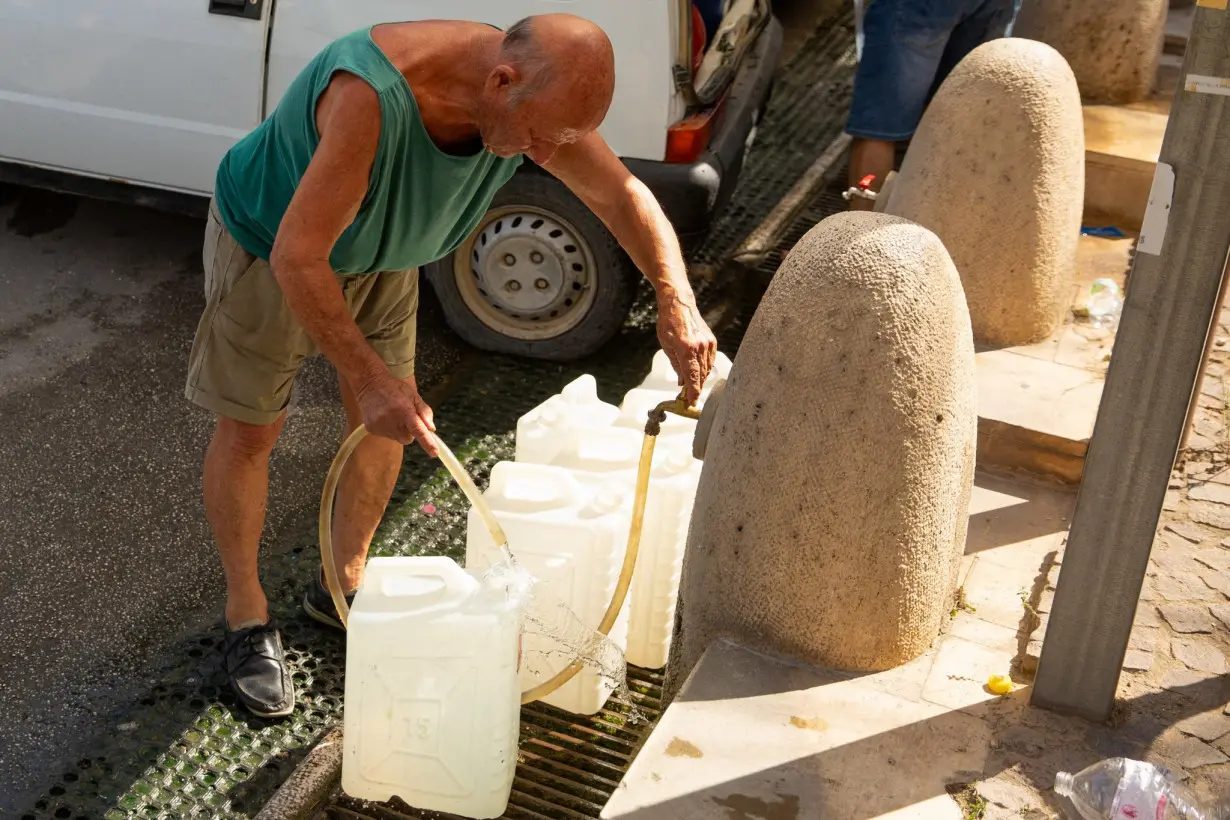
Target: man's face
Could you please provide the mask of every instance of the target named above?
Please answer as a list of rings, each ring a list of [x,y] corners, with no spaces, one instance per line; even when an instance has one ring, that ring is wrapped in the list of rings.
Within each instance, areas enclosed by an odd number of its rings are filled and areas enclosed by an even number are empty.
[[[574,142],[596,129],[601,119],[578,111],[581,107],[565,93],[551,86],[517,100],[512,95],[513,84],[500,76],[498,68],[487,84],[479,108],[479,129],[485,147],[494,154],[507,158],[523,153],[539,165],[548,163],[560,146]]]

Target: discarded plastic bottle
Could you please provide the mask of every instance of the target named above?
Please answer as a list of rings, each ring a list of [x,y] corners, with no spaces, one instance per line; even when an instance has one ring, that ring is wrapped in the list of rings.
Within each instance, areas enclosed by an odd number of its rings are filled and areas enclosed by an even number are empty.
[[[1226,804],[1208,805],[1196,801],[1167,769],[1144,762],[1123,758],[1111,758],[1093,765],[1075,774],[1060,772],[1056,774],[1055,793],[1069,799],[1084,820],[1230,820]]]
[[[1096,326],[1109,326],[1117,322],[1123,306],[1123,300],[1119,286],[1114,280],[1107,278],[1099,278],[1092,283],[1086,305],[1089,317]]]

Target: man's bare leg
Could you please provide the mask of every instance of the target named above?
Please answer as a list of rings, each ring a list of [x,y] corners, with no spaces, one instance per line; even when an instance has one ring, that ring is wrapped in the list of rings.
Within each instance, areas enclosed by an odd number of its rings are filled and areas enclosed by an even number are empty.
[[[206,512],[225,573],[227,588],[226,617],[229,628],[233,629],[243,624],[262,623],[268,620],[268,604],[259,580],[257,560],[259,544],[266,513],[269,477],[269,457],[286,419],[284,414],[270,426],[256,426],[220,416],[205,458],[203,487]]]
[[[849,185],[854,188],[867,174],[874,174],[876,178],[870,189],[878,193],[888,173],[894,169],[896,144],[892,142],[857,138],[852,141],[850,152]],[[850,210],[872,210],[875,205],[874,201],[857,197],[851,197]]]
[[[349,459],[339,481],[332,530],[335,558],[344,592],[348,594],[360,586],[370,542],[382,518],[402,465],[404,449],[402,445],[390,439],[368,435],[359,445]],[[346,437],[363,422],[354,393],[344,378],[339,377],[339,385],[346,414]]]

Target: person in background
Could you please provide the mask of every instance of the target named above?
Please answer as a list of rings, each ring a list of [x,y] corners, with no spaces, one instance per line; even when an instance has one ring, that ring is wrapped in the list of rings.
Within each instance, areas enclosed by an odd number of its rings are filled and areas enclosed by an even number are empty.
[[[855,80],[853,100],[846,131],[852,138],[849,171],[850,186],[855,187],[867,174],[876,176],[870,190],[878,191],[888,173],[893,170],[897,144],[911,139],[932,96],[955,66],[976,47],[991,40],[1010,35],[1020,6],[1020,0],[864,0],[867,4],[863,22],[864,46]],[[851,209],[870,210],[875,205],[871,199],[851,198]]]

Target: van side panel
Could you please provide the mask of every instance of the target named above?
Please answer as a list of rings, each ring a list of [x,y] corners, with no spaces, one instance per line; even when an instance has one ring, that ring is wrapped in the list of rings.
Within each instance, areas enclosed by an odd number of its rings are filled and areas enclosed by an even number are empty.
[[[259,122],[265,27],[273,0],[264,0],[263,20],[208,14],[209,0],[143,0],[139,3],[98,0],[56,0],[52,2],[0,3],[0,159],[207,195],[211,193],[218,162],[229,146]]]
[[[590,19],[602,27],[611,39],[616,53],[616,91],[612,105],[600,132],[619,156],[661,161],[665,156],[666,128],[680,118],[683,106],[673,88],[672,71],[676,39],[672,0],[433,0],[279,0],[270,51],[267,106],[271,110],[300,69],[332,39],[368,24],[433,19],[461,19],[492,24],[504,29],[527,15],[565,11]]]

